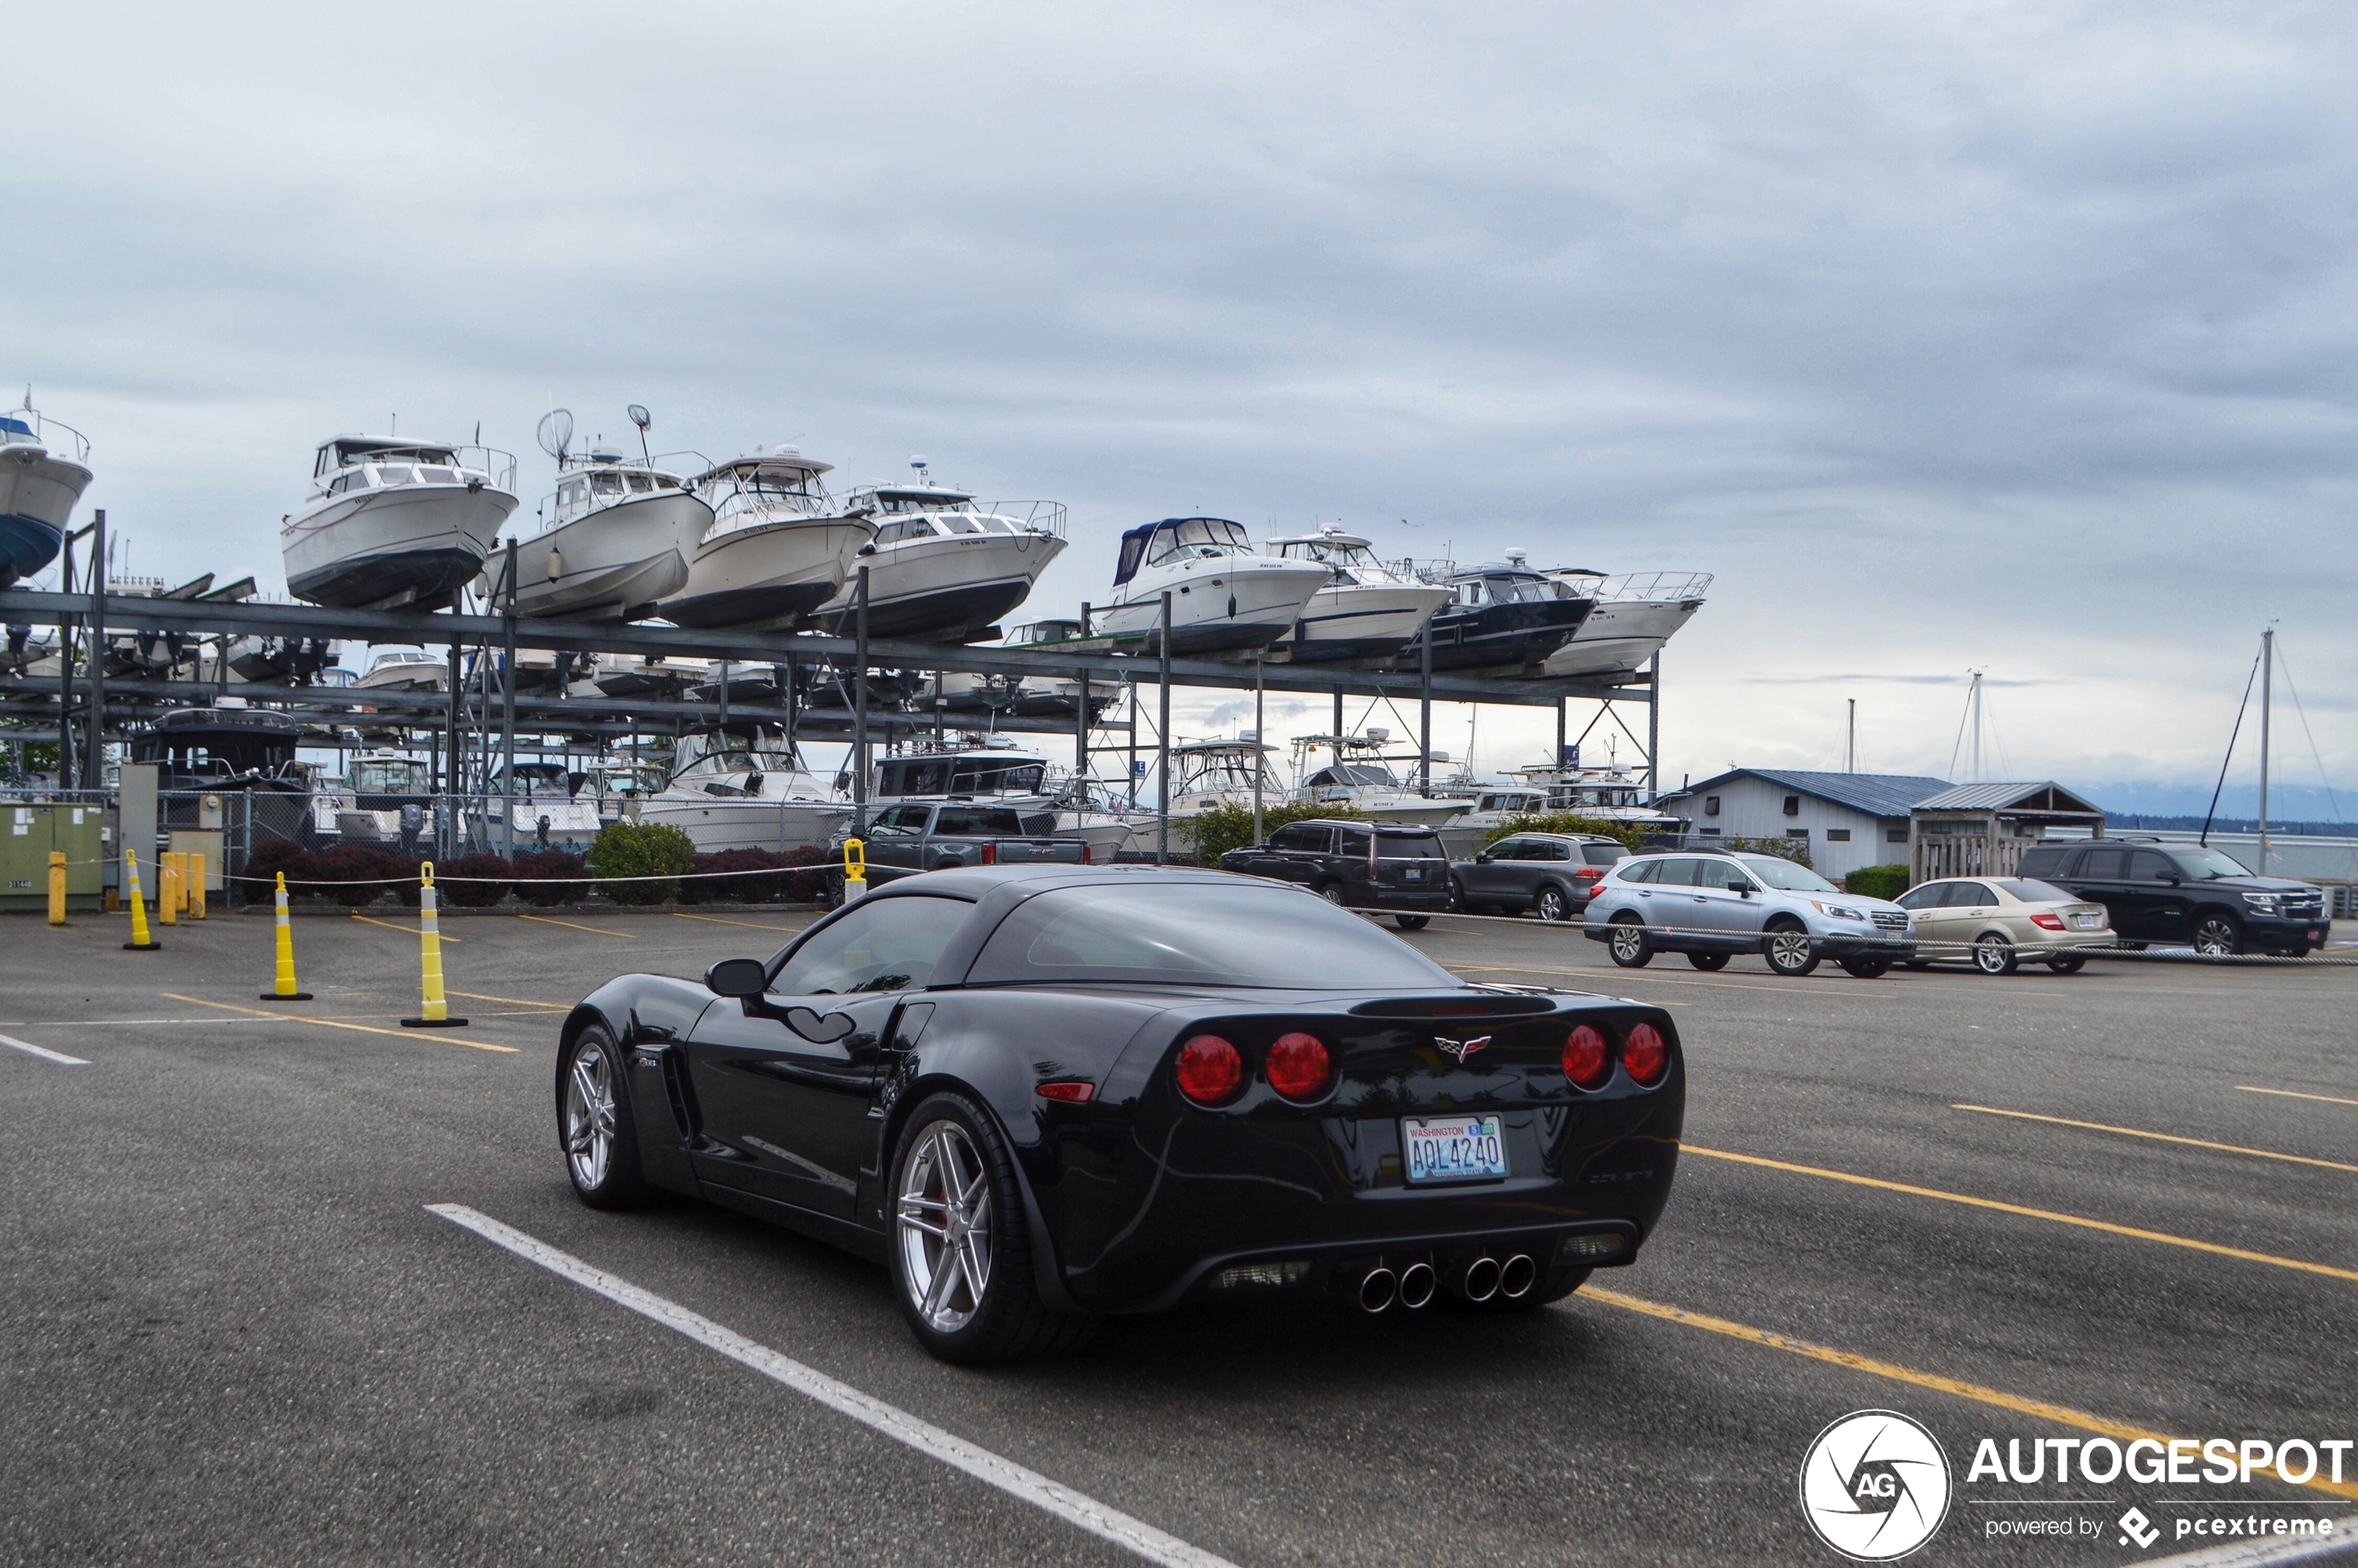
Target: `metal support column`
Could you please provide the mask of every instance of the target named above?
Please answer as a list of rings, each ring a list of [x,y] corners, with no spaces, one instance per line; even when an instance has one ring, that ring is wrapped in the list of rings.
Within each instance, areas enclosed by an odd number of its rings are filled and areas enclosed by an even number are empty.
[[[1339,765],[1342,759],[1341,739],[1344,727],[1344,693],[1338,686],[1333,692],[1333,720],[1330,733],[1333,737],[1333,761]]]
[[[82,760],[84,788],[95,790],[104,788],[103,748],[106,701],[105,665],[108,652],[107,621],[108,563],[106,512],[102,508],[94,512],[91,565],[88,577],[93,608],[88,635],[90,697],[87,740]]]
[[[1084,667],[1079,673],[1075,725],[1075,781],[1082,786],[1083,796],[1089,773],[1090,682],[1089,671]],[[1085,799],[1076,802],[1077,806],[1085,806]]]
[[[1559,697],[1555,705],[1556,723],[1556,744],[1551,761],[1551,766],[1559,769],[1563,766],[1566,743],[1568,720],[1566,699]]]
[[[1658,780],[1659,725],[1661,706],[1660,653],[1658,649],[1650,662],[1650,687],[1646,800],[1651,806],[1658,796]]]
[[[1262,655],[1255,655],[1255,720],[1253,738],[1256,749],[1250,763],[1253,770],[1252,839],[1257,846],[1263,838],[1263,754],[1258,748],[1265,745],[1263,735],[1264,707]]]
[[[513,815],[512,805],[515,791],[515,705],[517,644],[516,636],[518,570],[517,542],[512,537],[507,541],[503,614],[505,625],[505,646],[502,666],[502,792],[500,805],[503,830],[501,837],[507,852],[512,857]]]
[[[1427,619],[1419,637],[1421,687],[1419,699],[1420,732],[1419,771],[1419,788],[1420,797],[1430,798],[1432,677],[1431,619]]]
[[[2261,732],[2260,746],[2258,829],[2260,863],[2256,870],[2261,876],[2269,876],[2269,806],[2274,628],[2263,628]]]
[[[867,831],[868,775],[868,670],[870,566],[863,564],[858,568],[855,603],[855,641],[854,739],[852,750],[854,813],[854,834],[864,838]]]
[[[1158,742],[1158,821],[1156,863],[1167,863],[1169,848],[1170,766],[1170,677],[1172,626],[1173,596],[1169,590],[1160,594],[1159,699],[1160,710]]]
[[[1129,719],[1127,758],[1128,771],[1125,787],[1130,808],[1134,810],[1136,806],[1138,770],[1137,755],[1138,701],[1135,679],[1133,675],[1125,678],[1129,698]]]
[[[72,729],[73,652],[74,617],[60,613],[56,629],[56,643],[59,659],[58,758],[56,777],[60,785],[72,788],[80,780]],[[74,590],[74,533],[69,531],[62,549],[61,591],[70,594]]]

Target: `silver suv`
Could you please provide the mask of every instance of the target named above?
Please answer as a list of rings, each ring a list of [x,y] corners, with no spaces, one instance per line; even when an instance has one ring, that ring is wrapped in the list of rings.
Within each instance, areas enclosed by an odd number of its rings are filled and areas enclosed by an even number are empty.
[[[1805,977],[1829,957],[1856,978],[1875,978],[1916,954],[1909,912],[1891,902],[1845,893],[1805,866],[1770,855],[1715,851],[1649,854],[1622,861],[1600,881],[1586,910],[1585,935],[1606,944],[1616,965],[1639,968],[1660,951],[1682,952],[1698,969],[1718,970],[1736,953],[1763,953],[1777,974]]]

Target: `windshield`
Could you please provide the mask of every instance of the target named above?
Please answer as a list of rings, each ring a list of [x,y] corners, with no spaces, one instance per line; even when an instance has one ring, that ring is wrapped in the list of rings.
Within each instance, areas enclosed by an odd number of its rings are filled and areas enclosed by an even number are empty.
[[[1157,527],[1147,550],[1147,564],[1159,564],[1168,560],[1199,556],[1245,555],[1253,551],[1242,526],[1225,520],[1197,518]]]
[[[2173,849],[2168,851],[2170,857],[2183,871],[2189,880],[2206,880],[2247,877],[2254,875],[2249,869],[2220,850],[2206,846],[2187,849]]]
[[[1810,869],[1778,857],[1762,855],[1742,856],[1743,863],[1756,875],[1773,888],[1784,890],[1806,892],[1837,892],[1838,888]]]
[[[1292,888],[1273,886],[1109,882],[1106,885],[1069,888],[1041,894],[1017,908],[985,945],[969,978],[975,984],[1062,980],[1261,987],[1289,990],[1460,988],[1463,982],[1402,942],[1347,912]]]

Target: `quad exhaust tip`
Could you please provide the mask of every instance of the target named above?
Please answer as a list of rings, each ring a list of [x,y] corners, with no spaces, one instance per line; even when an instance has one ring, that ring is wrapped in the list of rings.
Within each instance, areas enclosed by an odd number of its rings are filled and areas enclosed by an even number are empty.
[[[1509,1257],[1499,1268],[1497,1291],[1504,1300],[1516,1301],[1527,1296],[1537,1283],[1537,1269],[1535,1261],[1529,1255],[1519,1253]]]
[[[1421,1309],[1432,1302],[1438,1287],[1438,1276],[1431,1264],[1422,1261],[1409,1263],[1399,1273],[1397,1283],[1397,1299],[1400,1305],[1408,1310]]]
[[[1464,1262],[1453,1270],[1449,1285],[1454,1293],[1464,1301],[1478,1304],[1488,1301],[1497,1294],[1500,1285],[1501,1266],[1496,1258],[1481,1256]]]
[[[1369,1314],[1380,1314],[1393,1303],[1398,1292],[1398,1278],[1392,1269],[1379,1265],[1367,1271],[1360,1279],[1356,1294],[1357,1305]]]

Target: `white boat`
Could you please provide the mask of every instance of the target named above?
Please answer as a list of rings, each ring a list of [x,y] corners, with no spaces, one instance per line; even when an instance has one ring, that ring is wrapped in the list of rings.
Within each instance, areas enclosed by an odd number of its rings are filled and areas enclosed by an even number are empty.
[[[851,806],[804,769],[788,740],[773,728],[732,728],[727,733],[706,732],[684,736],[677,743],[670,780],[662,790],[641,800],[638,820],[675,826],[688,833],[699,852],[715,853],[734,849],[761,849],[783,853],[803,848],[824,848],[836,828],[850,817]]]
[[[684,589],[657,606],[659,615],[685,628],[790,627],[842,591],[857,551],[875,538],[875,525],[868,516],[837,506],[819,479],[832,465],[804,457],[794,447],[783,446],[713,466],[691,482],[717,518],[693,551]]]
[[[1536,765],[1505,771],[1526,785],[1547,790],[1546,812],[1575,812],[1600,820],[1666,831],[1678,831],[1684,821],[1641,802],[1642,780],[1628,764],[1611,763],[1604,767],[1582,767],[1575,764],[1565,766]]]
[[[1203,812],[1226,806],[1250,810],[1253,803],[1255,773],[1259,774],[1261,801],[1265,811],[1285,804],[1288,793],[1268,759],[1272,749],[1250,738],[1232,740],[1181,741],[1169,749],[1172,784],[1168,793],[1172,848],[1182,852],[1193,849],[1195,818]],[[1148,837],[1155,832],[1149,811]]]
[[[1458,817],[1469,809],[1470,802],[1461,797],[1423,796],[1395,777],[1380,753],[1390,741],[1388,730],[1374,728],[1358,736],[1313,735],[1294,737],[1300,783],[1289,797],[1289,805],[1350,806],[1376,820],[1437,825]],[[1309,752],[1331,747],[1336,758],[1313,770],[1306,759]],[[1434,760],[1448,760],[1436,753]]]
[[[0,588],[45,569],[58,554],[74,509],[93,477],[88,462],[89,443],[81,434],[33,410],[30,387],[20,408],[0,416]]]
[[[1078,838],[1090,846],[1093,862],[1108,864],[1117,853],[1151,848],[1154,814],[1123,810],[1097,781],[1061,778],[1039,754],[1001,747],[972,745],[960,741],[938,748],[927,745],[881,758],[875,765],[872,802],[878,804],[906,800],[983,800],[1025,813],[1054,814],[1053,836]]]
[[[1596,603],[1570,640],[1542,663],[1542,675],[1557,678],[1632,673],[1639,669],[1701,608],[1714,575],[1664,572],[1616,576],[1578,569],[1563,569],[1547,574],[1579,596],[1592,598]]]
[[[1450,794],[1465,801],[1467,809],[1438,830],[1445,851],[1452,860],[1467,859],[1479,850],[1489,833],[1515,817],[1543,814],[1548,810],[1548,792],[1545,787],[1526,785],[1469,784],[1452,781]]]
[[[1223,518],[1172,518],[1129,530],[1122,537],[1111,604],[1096,614],[1095,630],[1119,637],[1143,636],[1149,651],[1160,650],[1162,594],[1171,593],[1172,650],[1175,654],[1244,651],[1266,647],[1292,628],[1314,594],[1331,580],[1332,569],[1321,562],[1281,559],[1258,553],[1241,525]]]
[[[1294,627],[1277,643],[1295,663],[1379,657],[1394,653],[1415,640],[1426,624],[1456,597],[1454,589],[1419,582],[1403,564],[1395,565],[1378,561],[1368,540],[1329,526],[1315,534],[1264,540],[1269,556],[1321,563],[1331,570],[1331,579],[1314,593]]]
[[[439,692],[448,690],[447,665],[444,657],[417,647],[394,647],[376,650],[356,685],[361,690]]]
[[[543,419],[539,433],[543,447],[559,461],[556,487],[538,508],[541,529],[518,542],[517,610],[525,616],[581,616],[631,620],[652,613],[658,602],[680,591],[689,580],[689,558],[715,522],[715,511],[677,474],[647,460],[632,464],[620,453],[595,449],[577,455],[570,450],[572,415],[559,408]],[[485,588],[495,603],[502,570],[497,559],[486,569]],[[645,411],[633,405],[634,422]]]
[[[444,607],[480,571],[500,528],[516,506],[514,458],[501,451],[347,434],[326,442],[317,449],[312,492],[302,509],[286,519],[280,533],[290,591],[299,598],[333,608]]]
[[[995,622],[1022,603],[1042,573],[1064,549],[1065,508],[1054,502],[999,503],[978,510],[971,494],[932,484],[923,458],[911,460],[918,477],[910,484],[857,488],[846,499],[847,510],[869,512],[877,525],[873,551],[855,563],[869,567],[867,628],[874,638],[962,641],[989,634]],[[842,637],[854,634],[856,581],[821,608],[818,617],[823,628]]]

